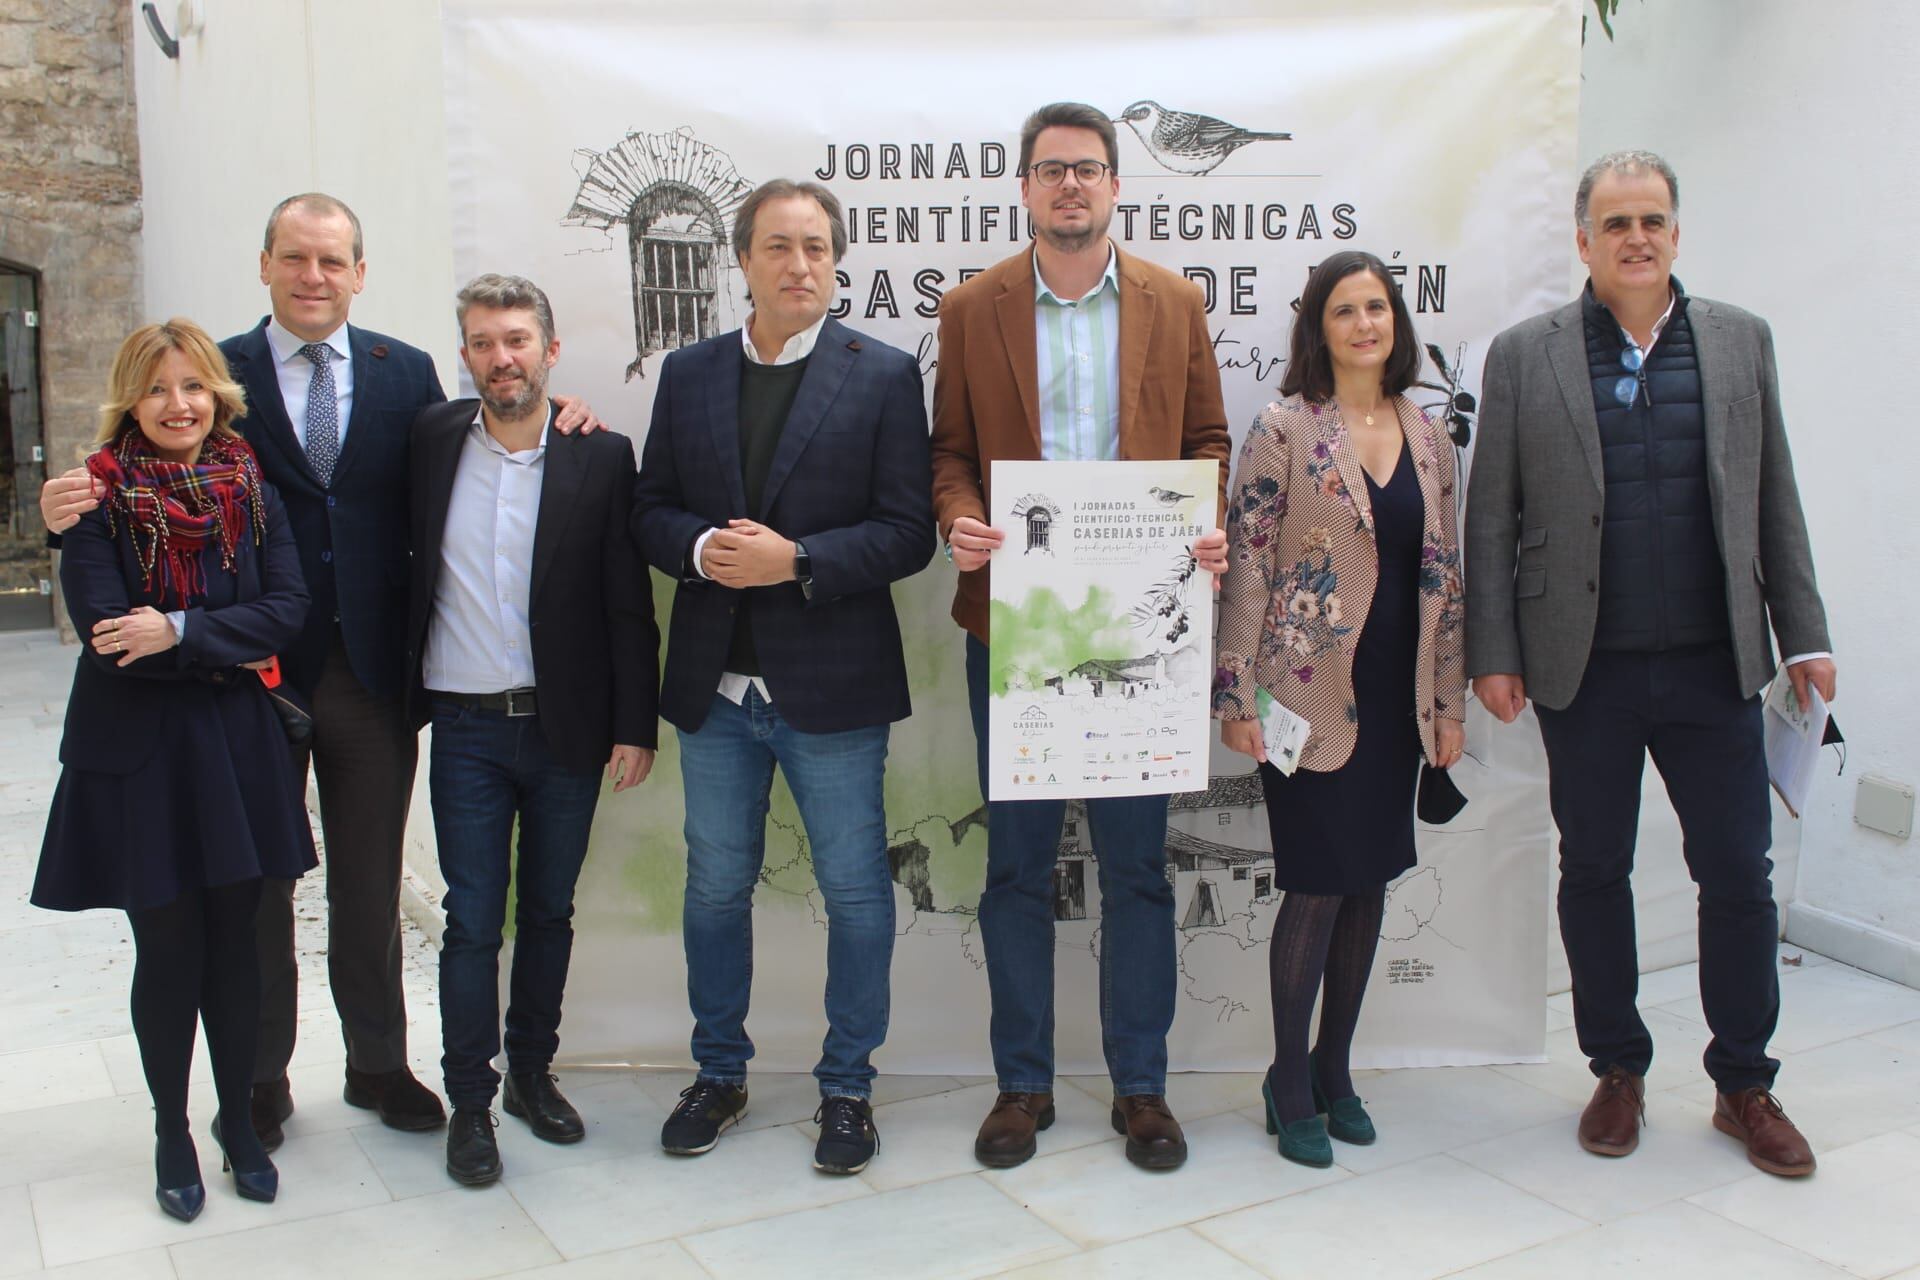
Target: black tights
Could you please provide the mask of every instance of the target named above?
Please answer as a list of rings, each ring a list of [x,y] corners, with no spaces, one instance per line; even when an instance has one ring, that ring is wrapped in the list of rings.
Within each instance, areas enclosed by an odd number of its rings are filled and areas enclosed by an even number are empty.
[[[1267,1081],[1281,1124],[1315,1115],[1310,1082],[1308,1031],[1316,998],[1324,991],[1318,1034],[1311,1053],[1323,1094],[1330,1100],[1354,1096],[1349,1069],[1350,1051],[1379,936],[1386,891],[1384,886],[1368,893],[1342,896],[1287,892],[1278,911],[1270,947],[1270,981],[1276,1053]]]
[[[163,906],[127,912],[137,948],[131,995],[132,1021],[155,1110],[161,1185],[176,1188],[198,1180],[188,1139],[188,1083],[198,1018],[205,1024],[223,1135],[236,1167],[256,1170],[268,1162],[251,1125],[250,1098],[259,1015],[259,970],[254,939],[261,880],[255,879],[215,888],[189,890]]]

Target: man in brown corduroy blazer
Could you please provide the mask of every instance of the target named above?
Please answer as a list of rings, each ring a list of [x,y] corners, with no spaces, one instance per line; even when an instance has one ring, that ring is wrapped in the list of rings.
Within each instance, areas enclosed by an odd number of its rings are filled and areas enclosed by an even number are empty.
[[[952,616],[966,629],[967,670],[983,797],[986,792],[989,559],[1005,535],[986,523],[990,463],[996,459],[1064,461],[1218,459],[1223,502],[1230,441],[1201,292],[1182,276],[1119,251],[1106,235],[1118,192],[1118,148],[1113,122],[1085,104],[1056,103],[1029,116],[1021,135],[1021,192],[1035,231],[1035,243],[947,293],[941,305],[932,444],[935,517],[960,575]],[[1166,1043],[1176,996],[1173,896],[1165,872],[1166,795],[1090,800],[1088,818],[1100,875],[1103,1044],[1114,1089],[1113,1127],[1127,1136],[1126,1156],[1142,1168],[1174,1168],[1186,1160],[1185,1136],[1165,1104]],[[1064,800],[990,803],[987,882],[978,911],[992,999],[991,1039],[1000,1092],[975,1141],[977,1159],[993,1167],[1015,1166],[1035,1154],[1037,1131],[1051,1125],[1053,1072],[1053,870],[1064,817]],[[1217,575],[1226,571],[1225,533],[1216,527],[1193,544],[1199,566]]]

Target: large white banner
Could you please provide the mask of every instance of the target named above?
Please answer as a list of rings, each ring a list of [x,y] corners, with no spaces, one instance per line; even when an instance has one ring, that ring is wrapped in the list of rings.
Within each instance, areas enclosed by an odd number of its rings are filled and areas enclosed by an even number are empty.
[[[1029,109],[1057,98],[1088,101],[1119,120],[1121,192],[1111,234],[1131,251],[1185,273],[1204,290],[1235,437],[1277,392],[1294,303],[1308,267],[1336,248],[1367,248],[1392,264],[1430,354],[1416,398],[1469,430],[1484,344],[1504,326],[1565,299],[1577,105],[1578,27],[1573,0],[1456,0],[1451,4],[1269,0],[1234,20],[1170,21],[1122,4],[1029,17],[1007,3],[941,22],[898,17],[899,5],[797,10],[761,5],[444,0],[456,265],[462,277],[489,270],[528,274],[551,294],[563,347],[554,388],[583,394],[618,429],[643,437],[663,353],[742,323],[746,289],[729,248],[734,211],[755,184],[779,176],[824,181],[846,204],[851,243],[841,266],[837,314],[859,330],[918,355],[931,390],[941,292],[1027,244],[1017,179],[1018,127]],[[1490,732],[1475,708],[1458,780],[1472,803],[1449,829],[1421,833],[1421,865],[1393,888],[1359,1053],[1371,1065],[1515,1060],[1541,1053],[1549,824],[1537,736]],[[988,1073],[984,961],[973,915],[984,873],[986,832],[966,700],[961,633],[947,616],[954,571],[941,560],[893,592],[903,619],[916,714],[893,729],[886,789],[899,916],[891,1032],[878,1064],[890,1072]],[[674,730],[664,725],[660,761],[647,785],[602,802],[580,901],[562,1052],[567,1061],[687,1062],[688,1027],[680,937],[683,811]],[[1170,1045],[1175,1068],[1255,1069],[1271,1058],[1265,947],[1277,901],[1258,782],[1216,745],[1208,788],[1175,797],[1167,854],[1178,910],[1182,997]],[[752,1031],[763,1068],[810,1068],[823,1033],[824,918],[792,800],[777,782],[758,903]],[[1100,911],[1082,830],[1070,811],[1057,871],[1056,913],[1059,1065],[1066,1072],[1101,1071],[1095,981]],[[663,617],[672,587],[655,576]]]

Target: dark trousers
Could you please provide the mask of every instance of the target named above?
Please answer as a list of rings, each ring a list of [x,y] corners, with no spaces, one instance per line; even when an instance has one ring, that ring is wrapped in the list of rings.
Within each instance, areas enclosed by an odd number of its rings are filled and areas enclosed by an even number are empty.
[[[1645,757],[1652,755],[1680,821],[1688,870],[1697,887],[1700,996],[1712,1037],[1704,1056],[1705,1070],[1723,1093],[1772,1083],[1779,1064],[1766,1053],[1780,1011],[1776,958],[1778,922],[1770,881],[1771,817],[1758,697],[1743,694],[1729,650],[1716,645],[1647,653],[1594,651],[1576,698],[1564,710],[1537,709],[1549,765],[1551,808],[1561,835],[1559,918],[1570,969],[1578,1040],[1596,1075],[1615,1065],[1643,1075],[1651,1062],[1653,1042],[1636,1008],[1637,974],[1634,910],[1630,883]]]
[[[1099,971],[1103,1052],[1116,1095],[1164,1094],[1167,1065],[1166,1039],[1174,1018],[1178,975],[1174,923],[1174,895],[1166,873],[1167,795],[1089,799],[1086,809],[1099,880],[1101,911]],[[990,1039],[999,1089],[1014,1092],[1050,1092],[1054,1081],[1054,878],[1066,809],[1065,800],[997,801],[988,804],[988,866],[978,914],[991,997]],[[966,641],[966,666],[982,796],[988,794],[988,648],[969,634]]]
[[[446,923],[439,968],[444,1081],[448,1099],[455,1107],[485,1107],[493,1100],[499,1077],[490,1062],[502,1047],[497,967],[511,882],[515,906],[515,935],[505,1027],[508,1068],[514,1075],[545,1071],[557,1052],[562,1000],[570,962],[575,885],[586,854],[601,783],[598,769],[579,773],[555,761],[535,717],[469,709],[435,698],[429,769],[430,792],[441,872],[447,882]],[[511,847],[517,820],[517,857]]]
[[[417,738],[398,699],[375,697],[354,677],[337,630],[311,701],[315,731],[311,751],[295,750],[303,795],[309,763],[317,776],[328,906],[327,943],[329,978],[351,1067],[378,1074],[405,1067],[407,1056],[398,908],[405,826],[417,762]],[[257,933],[262,985],[261,1014],[255,1080],[268,1083],[284,1076],[293,1050],[297,1013],[297,985],[291,881],[266,880],[263,887]]]

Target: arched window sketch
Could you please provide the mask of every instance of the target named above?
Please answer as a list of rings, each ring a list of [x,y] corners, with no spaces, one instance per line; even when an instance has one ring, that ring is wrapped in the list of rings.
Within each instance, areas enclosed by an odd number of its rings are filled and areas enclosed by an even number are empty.
[[[755,185],[737,172],[730,158],[682,128],[670,133],[630,133],[606,152],[576,151],[584,176],[563,225],[593,227],[609,236],[616,225],[626,231],[637,353],[625,372],[628,380],[641,373],[647,356],[682,347],[738,326],[726,274],[735,268],[730,246],[732,217]]]

